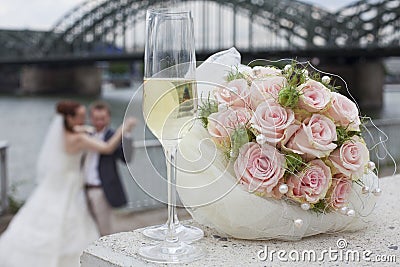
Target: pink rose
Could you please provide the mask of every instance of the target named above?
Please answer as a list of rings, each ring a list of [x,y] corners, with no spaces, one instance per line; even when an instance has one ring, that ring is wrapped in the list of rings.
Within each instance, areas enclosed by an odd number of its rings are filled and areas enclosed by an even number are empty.
[[[284,131],[293,123],[295,118],[294,113],[291,109],[286,109],[281,106],[273,100],[267,100],[267,101],[258,105],[255,111],[251,120],[252,125],[259,133],[264,135],[268,143],[275,145],[283,139],[284,135]]]
[[[330,185],[331,181],[331,172],[329,167],[320,159],[316,159],[308,163],[306,168],[298,174],[292,175],[288,178],[287,183],[289,190],[287,194],[289,197],[301,203],[307,202],[313,204],[317,203],[319,200],[324,198]]]
[[[267,144],[262,145],[252,142],[244,144],[239,150],[239,154],[234,164],[234,171],[241,184],[247,185],[249,192],[264,192],[272,195],[274,194],[273,190],[277,185],[279,181],[283,176],[285,171],[285,157],[274,147]]]
[[[290,149],[285,146],[290,143],[288,142],[301,127],[301,126],[298,121],[295,121],[295,123],[290,125],[289,126],[284,132],[284,136],[281,142],[280,146],[282,150],[289,151],[293,152],[297,154],[305,154],[301,151],[296,151],[296,150],[292,148]]]
[[[360,177],[364,173],[364,169],[367,164],[369,160],[369,152],[366,146],[359,137],[356,136],[349,140],[343,143],[341,147],[332,152],[329,158],[335,168],[340,172],[348,176],[356,179]]]
[[[310,112],[318,112],[323,110],[327,107],[331,100],[331,93],[329,89],[325,87],[322,83],[310,79],[305,83],[298,86],[298,89],[301,93],[299,99],[299,107],[300,107]]]
[[[341,173],[337,173],[339,174],[335,174],[332,178],[332,184],[327,194],[328,196],[328,202],[331,207],[335,210],[337,210],[343,207],[347,204],[349,195],[350,195],[352,188],[352,183],[350,179],[345,175]]]
[[[250,100],[250,91],[248,87],[247,81],[243,79],[237,79],[227,83],[226,85],[217,87],[215,94],[216,99],[220,103],[226,103],[230,106],[239,107],[244,107],[249,108]]]
[[[228,108],[228,109],[211,114],[208,118],[208,125],[207,127],[209,134],[217,140],[220,139],[226,139],[239,125],[243,125],[247,124],[251,117],[251,114],[249,110],[245,108]]]
[[[334,124],[332,120],[325,116],[320,114],[313,114],[310,118],[306,119],[302,124],[300,128],[289,140],[289,141],[284,145],[295,153],[301,154],[303,153],[305,157],[310,159],[315,157],[320,158],[327,156],[338,146],[332,142],[337,140],[336,126]]]
[[[277,100],[279,92],[287,83],[286,77],[281,76],[267,76],[258,80],[254,80],[251,85],[250,90],[250,98],[253,110],[261,103],[267,99],[272,99]]]
[[[335,92],[332,92],[332,104],[327,111],[327,113],[337,124],[345,127],[349,130],[355,131],[359,131],[360,129],[359,127],[361,123],[360,121],[358,109],[355,103],[353,102],[345,96]]]

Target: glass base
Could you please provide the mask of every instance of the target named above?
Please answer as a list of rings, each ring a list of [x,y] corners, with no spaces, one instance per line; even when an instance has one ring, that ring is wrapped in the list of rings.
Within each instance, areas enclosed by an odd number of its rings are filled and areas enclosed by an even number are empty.
[[[204,231],[196,227],[192,226],[183,225],[179,223],[175,228],[178,239],[183,242],[190,243],[199,240],[204,237]],[[168,228],[166,224],[162,224],[164,225],[159,225],[147,227],[143,230],[143,235],[152,239],[161,241],[165,240],[167,231]]]
[[[142,247],[139,250],[139,255],[144,259],[151,262],[160,263],[187,263],[192,262],[201,258],[205,255],[204,251],[200,248],[193,246],[180,241],[175,243],[174,243],[164,241],[158,244],[150,246]]]

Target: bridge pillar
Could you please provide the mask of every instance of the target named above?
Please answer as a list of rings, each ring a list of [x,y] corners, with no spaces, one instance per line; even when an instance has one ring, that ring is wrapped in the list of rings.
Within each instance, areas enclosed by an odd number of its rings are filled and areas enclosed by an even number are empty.
[[[20,68],[17,66],[0,66],[0,93],[11,93],[16,91],[20,86]]]
[[[385,76],[385,71],[383,63],[380,59],[363,59],[353,63],[339,64],[330,62],[318,67],[322,70],[341,76],[346,82],[350,93],[355,98],[361,109],[380,109],[383,105],[383,91]],[[346,94],[347,94],[344,84],[337,79],[336,80],[336,84],[341,86],[340,92]]]
[[[358,79],[358,85],[356,88],[356,95],[360,100],[361,106],[362,108],[377,109],[382,108],[383,104],[383,90],[385,79],[385,71],[384,66],[381,60],[369,60],[364,62],[359,62],[356,66],[357,75]]]
[[[101,86],[102,80],[101,69],[100,69],[93,65],[87,65],[85,66],[24,66],[21,71],[21,82],[20,84],[22,93],[64,93],[71,94],[69,93],[84,95],[97,95],[101,93]]]

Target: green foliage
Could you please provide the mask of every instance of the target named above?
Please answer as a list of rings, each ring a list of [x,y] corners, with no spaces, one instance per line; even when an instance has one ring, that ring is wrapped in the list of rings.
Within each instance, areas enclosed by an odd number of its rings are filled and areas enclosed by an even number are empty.
[[[239,72],[239,70],[237,66],[229,72],[228,73],[227,78],[226,78],[228,82],[238,79],[246,79],[246,77],[243,73]]]
[[[354,183],[358,185],[361,187],[365,186],[365,184],[361,179],[361,178],[356,179],[358,180],[353,180],[353,184]]]
[[[233,132],[230,137],[231,141],[231,145],[230,154],[229,153],[230,158],[235,158],[238,156],[238,152],[240,148],[251,140],[251,136],[249,136],[249,132],[245,126],[241,126],[241,127],[236,128]]]
[[[303,161],[303,160],[300,155],[290,152],[285,155],[286,165],[286,175],[294,174],[300,172],[303,167],[305,164]]]
[[[24,203],[16,200],[14,197],[10,196],[8,196],[9,209],[8,207],[8,209],[11,214],[16,214],[21,207],[22,207]]]
[[[305,73],[308,70],[301,65],[300,64],[301,67],[296,66],[299,65],[294,61],[293,61],[290,66],[291,67],[285,70],[283,70],[284,75],[287,80],[287,81],[290,86],[295,88],[300,85],[306,82],[308,77]]]
[[[109,70],[110,73],[115,74],[122,74],[129,73],[130,69],[129,63],[123,62],[112,62],[114,63],[110,63]]]
[[[218,112],[218,102],[210,98],[210,94],[208,94],[208,96],[206,100],[203,100],[202,98],[202,103],[200,107],[199,108],[199,117],[202,121],[203,127],[206,128],[207,128],[208,124],[208,116],[214,113]]]
[[[322,200],[318,200],[320,201],[316,203],[311,206],[311,211],[318,213],[325,213],[327,208],[327,205],[324,199],[320,199]]]
[[[330,91],[334,92],[338,92],[341,88],[341,86],[337,86],[335,85],[336,81],[334,79],[333,82],[332,82],[328,84],[324,84]]]
[[[289,108],[296,108],[299,100],[300,93],[295,87],[288,85],[287,85],[279,91],[278,97],[278,101],[281,106]]]
[[[298,102],[301,92],[297,88],[298,86],[307,82],[307,79],[311,79],[320,82],[331,91],[338,91],[341,87],[335,85],[335,81],[324,83],[323,84],[321,74],[317,71],[307,70],[307,68],[302,65],[292,61],[289,68],[283,69],[283,73],[288,83],[283,89],[279,92],[278,101],[282,106],[287,107],[292,109],[297,107]]]
[[[20,208],[25,204],[23,203],[25,202],[16,200],[13,196],[16,193],[17,189],[17,185],[21,184],[21,182],[20,182],[17,184],[15,183],[10,186],[10,191],[7,198],[8,198],[8,212],[10,212],[12,214],[16,214]]]
[[[352,139],[352,137],[357,136],[361,136],[361,132],[357,131],[349,131],[348,132],[347,127],[340,126],[337,126],[336,129],[337,135],[337,139],[339,139],[335,142],[334,143],[339,147],[344,143],[347,141]]]
[[[306,69],[297,67],[297,63],[293,61],[290,66],[290,68],[284,69],[283,73],[287,81],[287,85],[279,91],[278,100],[279,104],[283,106],[283,107],[292,108],[292,109],[297,107],[299,99],[301,92],[296,88],[300,85],[306,82],[307,76],[305,73]]]
[[[252,131],[255,130],[249,127],[247,129],[247,133],[249,138],[249,142],[254,141],[255,143],[256,139],[256,134]]]
[[[328,89],[333,92],[338,92],[336,91],[340,90],[341,86],[337,86],[335,85],[336,81],[331,79],[333,78],[329,76],[329,78],[332,80],[328,83],[324,83],[322,80],[321,74],[318,72],[313,72],[308,76],[312,79],[321,83]]]

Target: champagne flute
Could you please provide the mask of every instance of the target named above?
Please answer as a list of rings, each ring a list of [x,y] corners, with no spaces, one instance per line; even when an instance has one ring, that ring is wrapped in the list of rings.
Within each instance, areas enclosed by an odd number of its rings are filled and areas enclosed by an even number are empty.
[[[190,12],[182,12],[174,13],[163,9],[163,11],[148,11],[147,18],[147,34],[145,56],[144,95],[143,110],[147,126],[161,142],[165,151],[168,152],[167,146],[176,146],[192,124],[197,107],[197,95],[195,79],[195,58],[194,45],[193,24]],[[181,241],[192,242],[200,239],[205,235],[201,229],[191,226],[184,226],[179,222],[175,207],[169,211],[172,213],[166,224],[149,227],[142,232],[146,236],[158,240],[164,240],[166,235],[169,221],[173,221],[177,233]],[[172,207],[176,204],[175,198],[176,194],[174,181],[172,193],[174,198]],[[170,156],[166,155],[167,163],[175,164],[170,160]]]
[[[167,9],[147,10],[146,21],[146,28],[145,67],[143,93],[143,112],[147,126],[162,144],[166,158],[168,186],[168,219],[166,224],[146,228],[143,232],[144,236],[163,241],[156,245],[141,248],[139,254],[146,259],[155,262],[189,262],[204,256],[202,250],[188,243],[202,238],[204,234],[201,229],[191,226],[184,226],[179,222],[176,212],[176,155],[179,142],[190,129],[195,119],[197,108],[195,73],[196,68],[194,42],[193,23],[190,11],[174,12]]]

